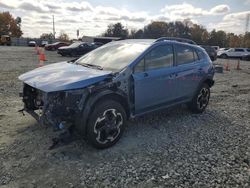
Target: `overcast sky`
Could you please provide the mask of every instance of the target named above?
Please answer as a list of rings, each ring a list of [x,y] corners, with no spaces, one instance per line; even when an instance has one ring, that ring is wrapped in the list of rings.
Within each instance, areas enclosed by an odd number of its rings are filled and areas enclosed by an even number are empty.
[[[57,37],[61,32],[65,32],[72,38],[76,38],[76,30],[80,29],[80,35],[93,36],[102,34],[110,23],[122,22],[128,29],[137,29],[142,28],[147,24],[153,21],[173,21],[187,19],[187,18],[194,22],[202,25],[210,31],[213,29],[219,30],[219,28],[228,32],[233,32],[239,34],[245,32],[245,26],[247,14],[250,14],[250,0],[211,0],[207,1],[201,0],[188,0],[184,1],[180,0],[154,0],[150,1],[142,0],[93,0],[89,1],[71,0],[0,0],[0,12],[4,11],[8,11],[15,16],[20,16],[22,19],[22,29],[24,33],[23,37],[38,37],[43,33],[47,33],[52,32],[52,15],[55,15],[56,33]]]

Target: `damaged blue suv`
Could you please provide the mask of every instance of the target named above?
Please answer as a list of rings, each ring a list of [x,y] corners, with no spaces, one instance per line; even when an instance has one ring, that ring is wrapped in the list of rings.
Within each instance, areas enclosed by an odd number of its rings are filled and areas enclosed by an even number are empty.
[[[66,62],[57,63],[35,69],[18,77],[24,83],[22,96],[24,104],[24,110],[30,114],[38,121],[43,124],[47,124],[57,127],[61,127],[62,123],[67,125],[88,140],[94,147],[101,148],[106,148],[115,144],[120,138],[123,132],[127,120],[131,118],[164,108],[183,103],[187,104],[191,111],[195,113],[202,113],[208,104],[210,96],[210,89],[213,85],[214,68],[210,59],[205,50],[196,45],[161,38],[156,40],[147,39],[139,40],[124,40],[112,42],[90,52],[77,60]]]

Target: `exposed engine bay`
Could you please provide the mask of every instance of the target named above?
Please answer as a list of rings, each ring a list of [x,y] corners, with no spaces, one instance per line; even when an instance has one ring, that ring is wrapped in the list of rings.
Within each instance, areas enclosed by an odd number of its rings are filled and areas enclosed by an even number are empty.
[[[23,88],[23,94],[24,110],[33,116],[39,123],[48,125],[52,125],[55,129],[60,127],[62,122],[74,122],[75,115],[81,112],[83,105],[82,105],[86,97],[87,92],[84,92],[84,90],[73,90],[67,91],[53,92],[47,93],[37,89],[25,84]]]

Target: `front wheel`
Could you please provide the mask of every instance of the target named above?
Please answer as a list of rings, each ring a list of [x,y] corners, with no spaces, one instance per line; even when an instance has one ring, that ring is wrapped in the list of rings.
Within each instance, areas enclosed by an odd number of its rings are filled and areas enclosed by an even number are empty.
[[[111,100],[106,100],[95,105],[94,109],[90,116],[87,129],[87,138],[90,143],[95,147],[101,149],[107,148],[110,147],[116,143],[120,138],[124,130],[124,127],[126,123],[126,114],[122,105],[115,101]]]
[[[222,53],[221,58],[226,59],[229,57],[225,54],[223,54]]]
[[[209,102],[210,96],[210,87],[205,83],[204,82],[190,103],[188,103],[188,106],[191,111],[195,113],[202,113],[205,109],[207,106]]]

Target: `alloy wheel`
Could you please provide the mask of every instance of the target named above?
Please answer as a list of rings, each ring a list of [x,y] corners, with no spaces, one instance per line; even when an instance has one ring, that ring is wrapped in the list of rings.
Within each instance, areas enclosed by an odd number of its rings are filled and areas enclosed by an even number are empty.
[[[200,91],[200,92],[197,98],[197,104],[199,109],[204,109],[207,105],[209,101],[210,93],[209,89],[207,88],[202,88]]]
[[[121,113],[120,113],[115,109],[108,109],[103,112],[102,116],[98,117],[94,125],[94,133],[97,134],[96,140],[98,143],[105,144],[105,143],[114,141],[119,135],[121,131],[120,127],[123,123],[123,118]]]

